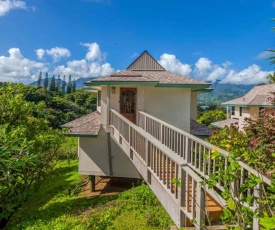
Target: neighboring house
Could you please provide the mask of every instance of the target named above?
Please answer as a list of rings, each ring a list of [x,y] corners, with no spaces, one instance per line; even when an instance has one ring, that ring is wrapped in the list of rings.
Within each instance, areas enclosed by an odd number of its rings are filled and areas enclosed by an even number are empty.
[[[245,118],[258,119],[261,109],[267,107],[275,108],[274,102],[275,84],[271,84],[267,85],[262,85],[256,86],[245,95],[241,97],[221,104],[227,106],[227,118],[228,119],[212,123],[210,124],[219,128],[223,128],[226,126],[234,125],[238,127],[240,131],[244,129],[245,123]]]
[[[212,91],[209,88],[210,84],[170,72],[165,70],[149,53],[145,51],[124,71],[119,72],[90,81],[85,83],[86,89],[97,93],[98,97],[97,104],[97,111],[61,126],[70,128],[68,135],[79,137],[79,174],[120,177],[140,178],[140,174],[123,151],[117,144],[110,135],[110,109],[114,109],[133,123],[137,124],[137,111],[143,111],[180,129],[199,137],[204,137],[210,134],[212,131],[196,122],[197,114],[197,94]]]

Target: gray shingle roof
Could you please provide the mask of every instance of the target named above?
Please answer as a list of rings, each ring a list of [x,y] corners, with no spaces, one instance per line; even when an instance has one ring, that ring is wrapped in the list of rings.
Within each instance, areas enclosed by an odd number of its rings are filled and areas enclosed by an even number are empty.
[[[225,119],[227,120],[223,120],[211,123],[211,125],[212,125],[219,128],[224,128],[226,126],[231,127],[229,126],[233,125],[237,127],[238,127],[238,119]]]
[[[269,99],[275,96],[271,93],[274,92],[275,92],[275,84],[270,84],[268,85],[264,85],[256,86],[252,89],[245,95],[242,97],[229,101],[223,103],[221,104],[228,105],[238,105],[263,106],[271,106],[272,104],[272,100]]]
[[[98,83],[96,84],[107,82],[155,82],[157,86],[166,85],[199,85],[199,87],[203,89],[209,87],[211,84],[191,78],[170,72],[165,70],[146,50],[125,70],[120,72],[99,78],[93,80],[84,84],[89,85],[93,83]]]
[[[78,136],[85,135],[90,136],[94,136],[98,135],[100,128],[100,113],[96,111],[86,115],[77,119],[67,123],[61,126],[63,128],[67,127],[69,130],[68,135]]]
[[[180,75],[167,71],[140,71],[127,70],[99,78],[92,81],[91,82],[117,81],[138,82],[157,82],[160,84],[200,84],[205,85],[207,88],[210,84],[191,78]]]
[[[192,119],[191,118],[190,128],[190,132],[192,135],[199,136],[209,136],[213,131],[214,130],[210,129],[207,127],[199,123]]]

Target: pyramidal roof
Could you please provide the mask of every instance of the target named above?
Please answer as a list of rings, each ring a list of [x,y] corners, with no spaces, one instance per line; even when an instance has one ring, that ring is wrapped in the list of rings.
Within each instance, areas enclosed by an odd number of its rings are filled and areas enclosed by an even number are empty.
[[[120,71],[109,75],[94,79],[89,82],[84,83],[87,87],[107,85],[147,85],[158,87],[173,87],[188,88],[192,88],[197,91],[203,90],[204,91],[206,90],[211,91],[211,89],[207,89],[211,84],[198,80],[167,71],[146,51],[144,51],[126,70]]]
[[[127,69],[128,70],[136,70],[140,71],[144,70],[165,71],[165,70],[150,54],[146,51],[145,51],[131,64],[130,65]]]

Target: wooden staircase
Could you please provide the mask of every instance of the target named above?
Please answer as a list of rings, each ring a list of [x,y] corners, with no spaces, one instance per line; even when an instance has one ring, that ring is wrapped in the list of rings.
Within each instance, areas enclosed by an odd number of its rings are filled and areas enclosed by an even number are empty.
[[[178,227],[185,227],[193,225],[196,229],[205,229],[205,224],[212,225],[219,221],[226,202],[220,195],[224,190],[222,181],[218,181],[214,187],[209,188],[204,182],[208,180],[210,175],[220,170],[226,170],[228,166],[228,152],[218,148],[194,136],[143,112],[138,111],[137,125],[133,123],[113,109],[110,109],[110,130],[111,136],[130,159],[140,174],[150,187],[177,226]],[[252,174],[258,176],[260,174],[242,162],[239,162],[243,175]],[[211,157],[211,153],[214,149],[221,154],[218,160],[224,164],[217,164],[216,159]],[[253,229],[259,230],[259,222],[256,216],[253,220]],[[270,180],[261,176],[265,184],[271,184]],[[257,192],[260,185],[258,183],[252,192]],[[233,189],[238,189],[237,187],[238,183],[234,183]],[[251,209],[257,208],[256,204]],[[233,194],[237,194],[232,190]]]

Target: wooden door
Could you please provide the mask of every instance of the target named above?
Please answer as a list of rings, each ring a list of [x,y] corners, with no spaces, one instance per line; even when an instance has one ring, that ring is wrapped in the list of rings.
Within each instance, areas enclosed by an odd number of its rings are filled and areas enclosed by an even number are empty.
[[[121,88],[120,91],[120,112],[121,114],[132,122],[135,123],[136,121],[136,95],[137,89],[135,88]]]

